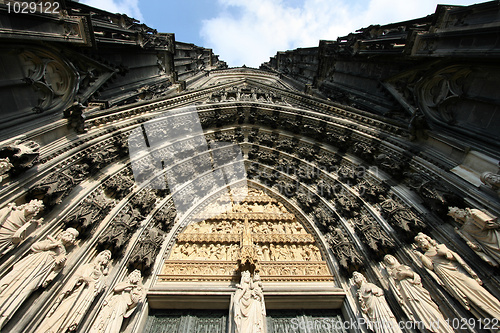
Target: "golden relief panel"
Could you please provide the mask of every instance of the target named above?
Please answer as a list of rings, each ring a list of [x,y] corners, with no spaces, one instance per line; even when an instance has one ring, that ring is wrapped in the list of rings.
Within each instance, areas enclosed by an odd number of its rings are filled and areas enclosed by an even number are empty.
[[[253,269],[258,270],[263,280],[272,281],[333,281],[332,275],[317,246],[314,238],[281,203],[259,191],[250,188],[249,195],[241,202],[228,206],[229,198],[222,198],[209,205],[197,216],[198,221],[201,217],[207,217],[200,222],[189,224],[179,236],[158,278],[160,282],[177,281],[226,281],[239,279],[239,273],[243,266],[250,264]],[[218,205],[226,204],[227,212],[221,213]]]

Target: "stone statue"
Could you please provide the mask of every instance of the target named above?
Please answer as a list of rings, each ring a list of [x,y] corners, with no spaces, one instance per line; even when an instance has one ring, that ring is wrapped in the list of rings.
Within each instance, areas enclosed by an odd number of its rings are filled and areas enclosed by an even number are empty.
[[[385,266],[389,277],[391,289],[401,305],[410,320],[419,323],[423,323],[426,329],[431,332],[440,333],[451,333],[454,331],[446,321],[441,313],[437,304],[433,302],[429,293],[422,285],[421,280],[419,275],[413,271],[408,266],[400,264],[394,256],[390,255],[385,255],[384,260]]]
[[[104,250],[97,255],[93,262],[81,266],[70,280],[61,293],[45,319],[35,332],[38,333],[64,333],[68,331],[75,331],[91,305],[94,299],[105,287],[105,278],[108,273],[108,265],[111,258],[111,252],[108,250]]]
[[[432,274],[435,279],[446,288],[448,292],[460,302],[478,318],[495,318],[500,319],[500,302],[485,289],[481,286],[482,282],[477,275],[463,260],[458,254],[450,250],[443,244],[438,244],[435,240],[420,232],[415,238],[415,242],[425,253],[414,251],[420,258],[423,264]]]
[[[10,165],[9,169],[10,173],[18,174],[23,171],[33,166],[37,159],[38,159],[40,146],[37,142],[31,141],[21,142],[21,140],[17,140],[12,143],[6,146],[0,147],[0,157],[3,161],[7,160]],[[2,167],[7,167],[7,165],[3,165]]]
[[[138,270],[134,270],[124,281],[117,284],[113,289],[113,293],[106,298],[101,308],[98,316],[89,333],[119,333],[124,319],[130,317],[139,303],[144,297],[145,291],[141,282],[141,272]]]
[[[8,157],[4,158],[0,158],[0,184],[3,180],[3,175],[7,173],[10,169],[14,167],[14,166],[10,161]]]
[[[9,320],[31,293],[40,287],[46,287],[58,274],[62,269],[66,260],[66,246],[73,245],[79,234],[77,229],[69,228],[64,231],[55,239],[50,236],[44,241],[35,242],[31,247],[32,253],[22,259],[14,265],[11,271],[0,280],[0,329]]]
[[[241,274],[241,278],[240,283],[236,285],[237,289],[233,295],[232,299],[232,303],[230,311],[230,316],[232,319],[232,333],[267,333],[266,320],[266,313],[261,279],[257,272],[252,280],[250,271],[243,271]]]
[[[456,222],[460,223],[463,227],[459,228],[455,228],[457,232],[478,255],[492,266],[498,266],[500,263],[500,224],[498,224],[496,217],[492,217],[480,210],[476,209],[460,209],[456,207],[449,207],[449,211],[448,215],[454,218]]]
[[[353,274],[353,280],[358,289],[357,292],[358,301],[362,311],[367,320],[367,325],[369,329],[377,333],[392,333],[396,332],[400,333],[402,332],[395,317],[391,311],[384,297],[383,290],[372,283],[368,283],[364,275],[356,271]]]
[[[44,208],[43,201],[35,199],[27,203],[18,207],[14,204],[11,204],[0,210],[0,255],[2,255],[9,250],[19,244],[25,239],[28,229],[34,229],[44,220],[41,218],[36,220],[32,219]]]
[[[480,179],[482,182],[490,187],[494,190],[499,194],[500,194],[500,174],[496,174],[491,172],[485,172],[481,175]]]

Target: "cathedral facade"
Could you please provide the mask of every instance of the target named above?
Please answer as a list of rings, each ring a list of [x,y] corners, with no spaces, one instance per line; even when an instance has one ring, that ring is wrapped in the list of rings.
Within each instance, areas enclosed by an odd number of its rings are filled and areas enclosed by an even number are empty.
[[[161,33],[125,15],[110,13],[68,0],[39,1],[23,9],[22,2],[6,0],[0,3],[0,316],[0,330],[7,332],[208,332],[219,333],[298,332],[483,332],[500,330],[500,96],[500,8],[498,0],[469,6],[440,5],[429,16],[382,26],[373,25],[332,41],[321,40],[317,47],[279,52],[259,68],[229,68],[212,50],[176,40],[174,33]]]

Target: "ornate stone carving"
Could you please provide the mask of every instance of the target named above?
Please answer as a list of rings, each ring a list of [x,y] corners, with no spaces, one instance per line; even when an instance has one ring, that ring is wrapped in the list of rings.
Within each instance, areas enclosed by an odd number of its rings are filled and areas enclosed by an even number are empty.
[[[336,187],[332,184],[322,179],[319,179],[317,183],[317,193],[321,196],[328,200],[330,200],[336,197]]]
[[[450,189],[447,186],[443,185],[441,181],[428,178],[421,174],[411,173],[405,173],[408,177],[408,185],[419,194],[427,207],[438,214],[442,217],[445,218],[448,212],[448,206],[462,206],[462,199]]]
[[[431,332],[440,333],[452,333],[453,330],[440,312],[438,306],[431,298],[430,294],[422,285],[420,276],[405,265],[400,264],[394,256],[390,255],[385,255],[384,262],[389,278],[389,284],[392,291],[404,310],[409,319],[416,323],[423,323],[426,329]]]
[[[419,233],[415,238],[416,244],[425,252],[413,251],[420,259],[423,265],[436,280],[440,284],[467,309],[471,311],[477,318],[495,318],[500,319],[500,302],[485,289],[481,286],[482,282],[477,275],[465,262],[458,254],[450,250],[443,244],[439,244],[433,239],[423,233]]]
[[[4,175],[8,173],[14,166],[10,161],[8,157],[4,158],[0,158],[0,183],[3,181],[5,176]]]
[[[327,240],[338,261],[343,268],[348,269],[351,267],[359,267],[363,265],[362,258],[356,250],[353,243],[352,243],[340,228],[336,228],[330,227],[330,231],[326,235]]]
[[[396,156],[392,154],[380,154],[375,157],[375,161],[380,168],[385,171],[393,177],[399,179],[403,177],[403,173],[407,167],[408,163],[403,156]]]
[[[262,282],[258,273],[254,273],[253,280],[249,271],[243,271],[241,274],[241,278],[240,283],[236,285],[237,289],[232,296],[230,312],[230,316],[232,321],[232,326],[231,333],[245,333],[249,332],[256,333],[267,333],[266,320],[266,311],[262,286]]]
[[[108,265],[111,258],[111,252],[106,250],[99,253],[93,261],[93,262],[80,266],[76,272],[65,286],[57,298],[51,309],[35,332],[38,333],[75,331],[78,327],[89,308],[97,295],[103,291],[105,287],[105,278],[108,273]]]
[[[135,310],[139,302],[143,300],[146,292],[141,282],[142,277],[140,270],[134,270],[124,281],[117,284],[113,289],[113,293],[106,298],[100,310],[97,318],[88,333],[96,333],[119,332],[122,326],[124,318],[129,318]]]
[[[4,254],[11,249],[23,242],[27,235],[39,226],[43,222],[43,218],[35,220],[34,218],[44,207],[43,203],[39,200],[35,199],[23,205],[17,207],[15,203],[10,204],[6,207],[0,210],[0,255]]]
[[[66,261],[66,247],[74,244],[76,237],[78,237],[78,231],[72,228],[68,229],[60,233],[56,239],[50,236],[45,240],[34,243],[31,247],[31,253],[26,257],[17,262],[13,267],[11,271],[0,280],[0,328],[4,326],[12,317],[22,304],[34,291],[40,287],[47,287],[50,282],[57,276],[62,269]]]
[[[353,274],[353,281],[357,288],[357,294],[359,305],[364,317],[366,318],[367,325],[369,329],[377,333],[381,333],[383,332],[387,333],[391,332],[398,333],[402,332],[396,319],[385,299],[383,290],[374,284],[367,281],[364,275],[356,271]]]
[[[237,278],[236,269],[258,271],[264,280],[281,281],[331,281],[332,277],[322,257],[315,240],[283,205],[260,191],[250,189],[244,201],[234,205],[224,213],[213,214],[212,206],[218,206],[218,201],[209,204],[195,217],[203,221],[189,224],[178,237],[169,257],[165,262],[162,273],[159,277],[160,281],[227,281]]]
[[[370,217],[368,212],[363,212],[357,217],[353,219],[355,230],[356,228],[356,233],[363,241],[367,245],[373,250],[377,252],[384,248],[392,248],[395,244],[392,238]]]
[[[282,138],[281,140],[276,143],[276,148],[277,150],[282,151],[289,153],[293,153],[295,150],[297,145],[297,141],[292,139],[286,138]]]
[[[328,231],[330,227],[334,227],[336,224],[336,220],[337,219],[333,218],[332,213],[328,213],[322,208],[316,207],[313,214],[316,220],[317,225],[324,231]]]
[[[346,194],[338,194],[335,201],[336,207],[336,208],[340,210],[344,216],[351,217],[355,216],[358,214],[360,207],[361,209],[360,203],[359,203],[357,198],[345,195]]]
[[[0,148],[0,158],[2,161],[1,169],[4,170],[0,175],[5,173],[8,171],[11,175],[16,175],[20,173],[33,166],[37,161],[39,154],[40,145],[34,141],[21,142],[21,140],[17,140],[13,143]]]
[[[500,263],[500,225],[497,220],[497,217],[493,217],[482,211],[477,209],[460,209],[456,207],[450,207],[448,215],[454,218],[462,227],[454,229],[480,257],[491,265],[497,267]]]
[[[88,175],[88,164],[75,164],[63,170],[54,172],[39,181],[28,190],[27,197],[29,199],[38,199],[42,200],[47,209],[50,209],[61,202],[63,198],[67,196],[72,190],[75,187]]]
[[[385,199],[382,197],[388,193],[388,187],[383,184],[377,184],[372,181],[366,180],[368,179],[364,179],[359,182],[357,186],[359,195],[366,199],[371,203],[376,203]]]
[[[311,213],[315,207],[318,199],[315,195],[309,192],[307,194],[302,192],[301,192],[296,195],[296,199],[302,209],[307,213]]]
[[[367,142],[357,141],[359,142],[355,142],[352,148],[353,153],[360,157],[364,160],[368,162],[372,162],[375,156],[375,154],[377,150],[377,144],[373,143],[365,143]]]
[[[155,205],[157,198],[155,194],[155,192],[148,190],[144,190],[134,196],[130,201],[133,207],[137,209],[141,214],[142,215],[147,215],[155,206]]]
[[[123,172],[107,181],[104,185],[108,193],[113,197],[119,199],[123,198],[131,189],[134,184],[133,180],[131,178],[130,172],[123,173]]]
[[[324,140],[328,143],[338,148],[341,152],[345,152],[350,146],[350,139],[349,135],[337,133],[336,131],[332,130],[328,131],[327,131],[325,137],[324,135]]]
[[[122,249],[138,226],[143,217],[137,209],[133,208],[129,203],[123,208],[122,208],[118,214],[103,232],[99,238],[98,241],[99,246],[105,248],[110,248],[112,252],[116,252]]]
[[[168,232],[171,228],[175,222],[176,220],[177,213],[174,207],[170,206],[167,208],[165,208],[161,210],[156,214],[155,213],[154,220],[156,221],[156,225],[160,227],[163,231]]]
[[[81,236],[83,237],[87,235],[95,226],[99,224],[112,208],[112,203],[99,193],[99,194],[92,195],[81,202],[62,222],[68,227],[72,227],[79,230]]]
[[[405,232],[423,230],[427,225],[411,211],[410,208],[407,208],[398,203],[394,199],[389,198],[384,201],[380,204],[382,211],[383,216],[387,218],[391,225],[395,226]]]
[[[484,172],[481,176],[480,178],[483,183],[490,187],[494,190],[500,195],[500,174],[495,174],[491,172]]]
[[[89,166],[89,170],[92,175],[94,175],[99,171],[105,167],[109,165],[116,159],[118,155],[117,148],[113,146],[109,146],[105,147],[98,148],[91,151],[86,153],[82,161]]]
[[[64,111],[64,117],[68,119],[68,126],[75,129],[77,133],[85,133],[85,117],[84,113],[85,109],[85,106],[79,102],[74,102],[71,106]]]
[[[337,171],[337,173],[340,179],[344,182],[350,183],[354,183],[358,177],[357,171],[354,167],[346,165],[341,165]]]
[[[160,230],[154,227],[153,227],[142,234],[137,244],[132,251],[128,263],[129,267],[140,269],[147,274],[149,274],[153,266],[159,251],[162,245],[164,237],[164,233]]]

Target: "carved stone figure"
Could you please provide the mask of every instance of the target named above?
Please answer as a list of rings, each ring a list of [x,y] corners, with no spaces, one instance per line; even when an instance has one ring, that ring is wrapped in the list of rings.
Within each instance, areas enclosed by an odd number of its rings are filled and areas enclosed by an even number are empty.
[[[487,185],[497,192],[499,195],[500,193],[500,174],[495,174],[491,172],[485,172],[481,175],[480,179],[483,183]]]
[[[74,187],[76,187],[88,174],[88,164],[75,164],[63,170],[54,172],[40,180],[29,189],[27,194],[27,198],[32,199],[38,199],[42,200],[47,208],[51,208],[62,201],[62,199],[68,195]]]
[[[19,244],[24,240],[29,229],[33,229],[43,222],[43,218],[35,220],[33,219],[44,207],[42,201],[36,199],[18,207],[14,204],[10,204],[6,207],[0,210],[0,255],[2,255],[9,250]]]
[[[134,270],[124,281],[117,284],[113,289],[113,293],[106,298],[101,308],[97,318],[89,332],[92,333],[109,333],[120,332],[121,327],[124,319],[130,317],[139,303],[144,297],[145,291],[141,282],[142,277],[140,270]]]
[[[135,246],[131,253],[129,261],[129,265],[141,267],[145,272],[149,272],[153,265],[157,255],[161,247],[164,235],[162,231],[154,227],[146,232],[142,235],[138,245]]]
[[[68,331],[75,331],[80,323],[97,295],[105,289],[105,278],[108,273],[108,265],[111,258],[111,252],[106,250],[99,253],[93,262],[81,266],[63,289],[45,319],[35,332],[38,333],[64,333]]]
[[[31,293],[40,287],[46,287],[58,274],[62,269],[66,260],[66,246],[73,245],[79,232],[73,228],[69,228],[64,231],[55,239],[49,235],[47,240],[36,242],[31,247],[31,254],[17,262],[13,267],[11,271],[0,280],[0,329],[9,320]]]
[[[481,286],[482,282],[477,275],[464,261],[458,254],[450,250],[443,244],[438,244],[435,240],[420,232],[415,238],[415,242],[425,253],[414,251],[420,258],[424,266],[432,273],[434,278],[448,290],[448,292],[460,302],[478,318],[495,318],[500,319],[500,302],[485,289]]]
[[[39,151],[40,145],[34,141],[21,142],[20,140],[16,140],[14,143],[8,145],[0,148],[0,159],[4,159],[8,158],[7,162],[12,165],[8,170],[10,173],[17,174],[33,166],[37,159],[39,155]],[[9,165],[3,165],[4,168]]]
[[[252,280],[250,271],[243,271],[241,274],[241,283],[236,285],[237,289],[232,297],[231,312],[231,317],[233,321],[232,333],[263,333],[267,332],[265,315],[266,317],[266,313],[261,279],[257,272]]]
[[[330,230],[327,235],[327,240],[341,266],[347,269],[353,266],[363,266],[362,258],[356,250],[353,243],[349,239],[340,228],[333,228],[331,225],[329,228]]]
[[[453,330],[444,318],[440,311],[438,306],[431,298],[430,294],[422,285],[420,276],[405,265],[400,264],[394,256],[387,254],[384,258],[385,267],[389,276],[391,289],[403,308],[409,319],[415,322],[422,323],[429,332],[452,333]]]
[[[463,225],[460,229],[456,228],[457,232],[478,255],[492,266],[498,266],[500,263],[500,225],[497,221],[497,217],[492,217],[480,210],[476,209],[460,209],[456,207],[450,207],[448,215],[454,218],[456,222],[457,222]]]
[[[380,203],[380,206],[382,209],[383,216],[387,218],[391,224],[405,231],[405,234],[411,231],[415,231],[422,230],[426,226],[425,222],[420,219],[417,215],[408,208],[401,205],[394,200],[390,198]]]
[[[396,246],[392,238],[370,217],[368,212],[365,211],[357,217],[352,219],[356,231],[365,244],[369,246],[373,251],[378,251],[382,248],[390,248]]]
[[[129,204],[127,204],[118,214],[103,232],[98,240],[98,244],[103,247],[108,246],[112,247],[113,252],[120,250],[129,240],[131,235],[136,229],[142,216],[138,211]]]
[[[368,283],[364,275],[356,271],[353,274],[353,281],[357,288],[357,294],[358,300],[362,313],[367,319],[367,325],[369,329],[377,333],[402,332],[395,317],[389,307],[385,299],[384,294],[382,289],[372,283]]]
[[[15,166],[10,162],[10,161],[8,157],[4,158],[0,158],[0,182],[4,181],[3,180],[3,175],[5,174]]]

